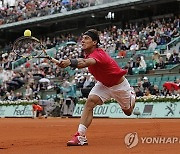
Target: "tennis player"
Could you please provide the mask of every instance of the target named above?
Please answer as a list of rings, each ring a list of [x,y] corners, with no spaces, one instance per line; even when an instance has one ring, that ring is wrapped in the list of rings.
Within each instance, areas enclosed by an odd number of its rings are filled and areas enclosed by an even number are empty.
[[[97,82],[90,92],[87,100],[84,107],[77,133],[73,137],[70,141],[67,142],[67,146],[82,146],[88,144],[87,139],[85,135],[87,130],[91,123],[93,118],[93,108],[98,105],[102,105],[106,101],[113,98],[117,101],[126,115],[129,116],[132,114],[133,109],[135,105],[135,98],[136,98],[134,90],[130,85],[127,80],[124,76],[128,71],[121,69],[118,65],[115,60],[114,60],[104,51],[100,48],[97,47],[100,42],[98,32],[97,30],[91,29],[83,34],[81,44],[82,42],[82,48],[85,54],[85,58],[71,59],[62,60],[59,66],[63,68],[70,66],[76,68],[83,68],[88,67],[89,72],[94,76]]]

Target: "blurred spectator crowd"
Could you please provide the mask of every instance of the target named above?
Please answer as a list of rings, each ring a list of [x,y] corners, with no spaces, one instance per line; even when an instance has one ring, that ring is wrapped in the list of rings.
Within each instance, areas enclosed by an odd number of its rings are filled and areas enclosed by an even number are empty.
[[[0,91],[1,99],[10,100],[15,100],[24,98],[29,99],[35,98],[40,99],[38,92],[42,90],[55,89],[61,94],[63,98],[72,97],[87,97],[89,92],[96,82],[93,76],[89,73],[87,69],[78,70],[69,69],[71,68],[62,69],[57,66],[52,64],[46,59],[40,60],[36,62],[28,61],[23,65],[13,70],[12,69],[12,61],[19,59],[12,51],[12,44],[10,43],[4,47],[4,53],[0,55]],[[111,26],[100,31],[100,37],[101,43],[99,46],[105,50],[110,56],[117,52],[116,59],[127,58],[126,56],[127,52],[131,52],[131,57],[127,61],[126,66],[120,66],[128,70],[128,74],[132,76],[132,69],[135,67],[147,68],[144,54],[136,54],[140,50],[153,51],[152,59],[154,63],[153,69],[164,69],[166,64],[180,64],[179,54],[179,50],[174,50],[171,52],[167,52],[161,53],[161,51],[157,50],[158,45],[164,45],[171,41],[171,40],[180,36],[179,30],[180,30],[179,23],[180,19],[176,17],[173,18],[157,19],[146,24],[138,23],[134,23],[126,24],[125,28],[123,29],[117,26]],[[72,34],[67,34],[51,37],[41,38],[42,42],[46,45],[47,49],[56,48],[55,58],[59,60],[69,58],[83,58],[83,52],[81,49],[81,35],[75,36]],[[152,85],[146,77],[139,79],[135,88],[137,96],[162,95],[164,96],[169,95],[179,95],[176,90],[161,89],[156,85]],[[18,3],[18,8],[21,10],[24,6],[22,8],[19,6],[34,2],[33,5],[38,5],[39,7],[44,3],[47,8],[52,9],[47,5],[63,5],[57,1],[56,2],[48,1],[39,1],[35,2],[31,1],[26,2],[22,1]],[[14,90],[26,85],[26,90],[23,94],[18,92],[14,94]],[[62,82],[58,85],[53,80],[55,78]],[[178,78],[175,82],[179,87],[180,81]],[[163,59],[162,54],[166,54],[166,60]],[[78,0],[73,2],[79,2]]]
[[[177,79],[173,82],[168,82],[168,81],[163,84],[163,88],[161,89],[156,85],[151,84],[151,83],[148,78],[148,77],[144,76],[146,77],[140,78],[138,79],[137,86],[135,86],[135,90],[137,98],[138,97],[143,97],[148,98],[152,96],[152,95],[157,96],[179,96],[180,94],[180,78]]]
[[[35,17],[39,17],[47,15],[50,15],[58,13],[63,13],[69,11],[87,7],[92,6],[93,6],[96,4],[95,0],[52,0],[44,0],[46,1],[40,0],[16,0],[14,5],[10,6],[7,4],[6,6],[2,6],[0,9],[0,25],[10,23],[16,22],[29,19]]]

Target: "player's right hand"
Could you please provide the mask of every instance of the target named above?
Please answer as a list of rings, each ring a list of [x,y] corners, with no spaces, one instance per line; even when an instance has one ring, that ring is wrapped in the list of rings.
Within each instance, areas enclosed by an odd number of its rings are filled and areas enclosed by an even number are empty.
[[[58,66],[62,67],[60,68],[65,68],[69,66],[71,63],[69,59],[65,60],[61,60],[61,62]]]

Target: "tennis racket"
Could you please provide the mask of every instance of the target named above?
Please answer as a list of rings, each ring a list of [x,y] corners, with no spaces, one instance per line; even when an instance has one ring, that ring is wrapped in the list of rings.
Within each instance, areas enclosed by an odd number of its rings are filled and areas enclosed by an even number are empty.
[[[13,47],[13,51],[17,56],[29,59],[36,58],[46,58],[55,63],[58,65],[60,64],[60,61],[57,60],[53,58],[48,55],[45,49],[46,47],[42,44],[40,40],[34,37],[30,36],[23,36],[19,38],[14,41]]]

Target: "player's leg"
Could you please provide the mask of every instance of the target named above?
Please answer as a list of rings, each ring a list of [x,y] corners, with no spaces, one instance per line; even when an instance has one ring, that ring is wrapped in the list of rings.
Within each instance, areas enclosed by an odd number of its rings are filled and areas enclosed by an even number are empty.
[[[131,115],[133,111],[135,106],[135,102],[136,100],[134,96],[130,95],[130,99],[129,103],[130,101],[130,105],[129,109],[123,109],[122,107],[123,112],[128,116],[130,116]]]
[[[38,109],[36,112],[36,117],[39,118],[40,112]]]
[[[105,100],[110,98],[110,96],[107,88],[100,84],[96,84],[91,91],[85,105],[84,104],[84,109],[82,114],[81,117],[80,123],[78,129],[78,131],[71,140],[67,142],[67,145],[70,146],[87,145],[87,140],[85,134],[87,129],[91,123],[93,118],[93,108],[97,105],[102,105]]]
[[[34,120],[37,116],[37,111],[35,110],[31,111],[33,112],[33,118]]]
[[[84,125],[87,129],[88,128],[92,121],[93,117],[93,108],[97,106],[98,105],[102,105],[103,103],[100,97],[96,95],[90,95],[87,100],[86,104],[84,105],[84,109],[82,114],[81,117],[80,124]],[[82,135],[84,135],[83,133],[85,132],[82,132]]]
[[[67,146],[71,146],[86,145],[88,144],[87,139],[85,135],[87,129],[91,123],[93,118],[93,108],[97,105],[101,105],[103,103],[101,99],[99,99],[101,98],[95,95],[90,95],[87,100],[84,106],[83,112],[81,116],[80,125],[79,123],[78,131],[71,140],[67,142]]]
[[[134,90],[130,85],[127,80],[126,78],[122,83],[118,85],[111,88],[111,92],[114,99],[116,99],[116,100],[120,105],[124,113],[128,116],[130,116],[132,113],[135,106],[136,96]]]
[[[41,109],[39,112],[38,118],[41,119],[43,118],[43,111]]]

